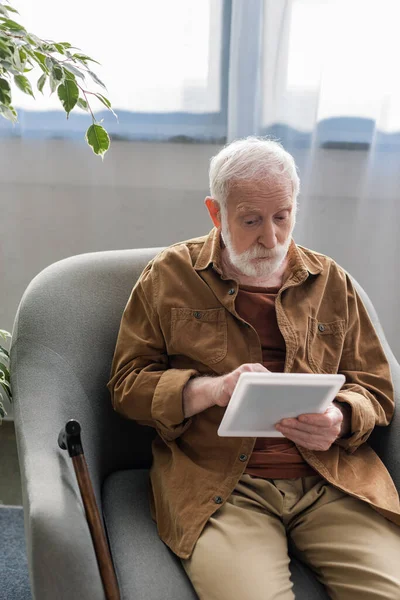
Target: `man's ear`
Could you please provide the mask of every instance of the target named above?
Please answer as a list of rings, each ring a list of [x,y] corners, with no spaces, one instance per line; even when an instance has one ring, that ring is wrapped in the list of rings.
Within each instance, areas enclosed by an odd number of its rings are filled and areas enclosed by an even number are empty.
[[[220,206],[218,202],[212,198],[210,197],[206,197],[205,202],[207,208],[211,219],[215,227],[217,228],[221,227],[221,221]]]

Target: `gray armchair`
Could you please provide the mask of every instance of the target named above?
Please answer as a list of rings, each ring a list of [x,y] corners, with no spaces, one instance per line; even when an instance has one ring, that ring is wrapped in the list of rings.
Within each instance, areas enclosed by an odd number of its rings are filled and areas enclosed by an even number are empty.
[[[151,464],[151,442],[154,430],[136,425],[113,412],[106,387],[121,315],[133,285],[146,264],[156,253],[157,249],[93,253],[72,257],[48,267],[31,282],[22,299],[15,322],[11,354],[12,383],[15,401],[15,420],[22,479],[27,549],[32,590],[35,600],[102,600],[104,595],[94,552],[71,460],[57,445],[57,435],[68,419],[75,418],[81,423],[83,445],[99,508],[103,515],[123,600],[193,600],[196,595],[179,562],[159,538],[148,508],[148,470]],[[389,429],[374,432],[371,442],[391,472],[400,489],[400,417],[398,412]],[[293,556],[291,565],[296,596],[300,600],[327,599],[326,594],[309,569]],[[400,369],[384,337],[375,312],[365,293],[358,288],[380,335],[391,366],[399,404],[400,384]]]

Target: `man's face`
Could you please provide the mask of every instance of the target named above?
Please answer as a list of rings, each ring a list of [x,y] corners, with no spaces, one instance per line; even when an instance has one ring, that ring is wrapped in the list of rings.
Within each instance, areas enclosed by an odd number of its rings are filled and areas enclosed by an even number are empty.
[[[291,181],[278,181],[267,184],[263,181],[253,182],[240,182],[233,187],[228,196],[226,208],[221,211],[221,230],[231,263],[243,274],[252,277],[267,277],[273,274],[281,266],[288,251],[295,222],[295,209],[293,201]]]

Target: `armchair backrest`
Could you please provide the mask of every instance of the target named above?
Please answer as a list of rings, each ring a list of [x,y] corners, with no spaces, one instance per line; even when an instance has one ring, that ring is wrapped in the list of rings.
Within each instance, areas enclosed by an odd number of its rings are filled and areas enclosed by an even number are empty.
[[[81,422],[83,446],[89,462],[92,454],[96,459],[100,480],[114,470],[134,467],[141,468],[151,465],[151,439],[155,436],[152,429],[139,426],[121,417],[112,409],[109,392],[106,388],[122,313],[134,285],[145,266],[161,249],[135,249],[84,254],[65,259],[48,267],[33,279],[22,298],[15,321],[11,355],[14,393],[16,401],[17,421],[21,415],[25,424],[31,422],[30,426],[24,426],[24,439],[29,446],[30,435],[39,438],[31,443],[36,447],[50,438],[56,443],[58,433],[68,419],[75,418]]]

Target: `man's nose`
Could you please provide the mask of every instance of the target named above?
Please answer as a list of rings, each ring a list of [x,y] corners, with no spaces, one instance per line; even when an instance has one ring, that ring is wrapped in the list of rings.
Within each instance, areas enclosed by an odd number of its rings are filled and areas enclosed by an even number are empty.
[[[274,224],[270,223],[271,224],[265,224],[264,228],[258,239],[259,243],[263,245],[268,249],[273,249],[277,245],[277,241]]]

